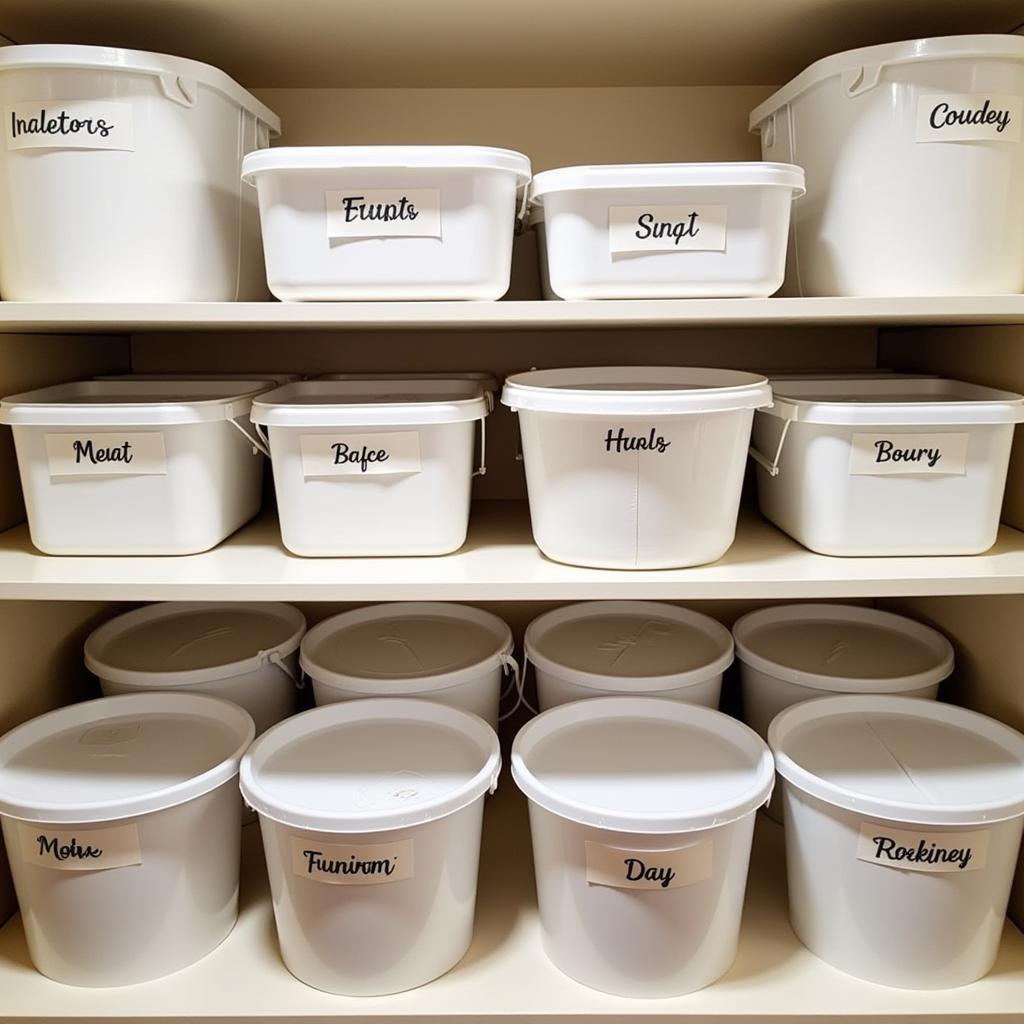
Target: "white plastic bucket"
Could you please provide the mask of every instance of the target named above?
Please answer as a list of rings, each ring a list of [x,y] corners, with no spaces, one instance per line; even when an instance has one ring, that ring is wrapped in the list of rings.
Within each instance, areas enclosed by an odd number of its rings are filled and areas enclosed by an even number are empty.
[[[977,35],[913,40],[847,51],[817,61],[752,112],[749,127],[760,134],[764,160],[799,161],[807,175],[807,194],[794,205],[787,290],[804,295],[953,295],[1021,293],[1024,283],[1024,39],[1013,35]]]
[[[368,697],[420,697],[475,713],[496,729],[503,678],[510,671],[518,677],[518,667],[512,655],[514,638],[507,624],[498,617],[479,609],[458,604],[409,602],[369,606],[329,618],[311,629],[301,643],[301,668],[311,679],[317,705]]]
[[[257,380],[207,381],[84,381],[11,396],[0,401],[0,423],[12,425],[32,544],[45,553],[63,555],[157,555],[194,553],[212,548],[254,516],[260,508],[263,460],[246,433],[252,397],[269,386]]]
[[[721,557],[734,540],[745,461],[754,409],[770,404],[772,393],[764,376],[730,370],[672,367],[601,367],[533,371],[507,379],[501,402],[518,412],[534,539],[543,553],[556,561],[602,568],[666,568],[705,564]]]
[[[743,720],[766,739],[769,725],[779,712],[793,704],[829,694],[891,694],[935,700],[939,685],[954,669],[954,650],[947,638],[932,628],[905,617],[873,608],[849,605],[811,603],[775,606],[748,613],[735,623],[733,632],[739,664]]]
[[[207,696],[154,693],[103,698],[52,711],[0,737],[0,820],[32,963],[42,974],[65,984],[93,987],[123,986],[162,977],[194,963],[211,951],[230,933],[237,916],[241,802],[237,782],[240,759],[255,735],[251,717],[236,705]]]
[[[536,204],[531,204],[528,209],[527,220],[527,228],[534,232],[537,249],[538,274],[541,297],[546,300],[558,300],[559,296],[552,291],[548,263],[546,236],[544,221],[544,206]]]
[[[253,404],[252,422],[267,428],[283,543],[293,553],[309,556],[383,556],[447,554],[461,547],[467,535],[472,477],[484,471],[483,431],[489,403],[480,382],[467,380],[409,378],[384,381],[367,379],[305,381],[272,391]],[[481,430],[480,467],[474,471],[474,442],[478,422]]]
[[[763,741],[743,724],[714,710],[680,702],[640,697],[608,697],[570,703],[543,713],[520,730],[512,748],[512,776],[528,797],[544,951],[561,971],[592,988],[630,997],[664,997],[684,994],[712,983],[729,969],[736,952],[756,809],[769,798],[774,776],[771,755]]]
[[[1024,396],[941,378],[880,378],[872,379],[772,380],[774,404],[754,417],[752,454],[758,465],[758,500],[762,514],[809,549],[829,555],[883,556],[978,554],[991,548],[997,536],[1015,423],[1024,422]]]
[[[270,290],[281,300],[499,300],[509,287],[514,229],[520,198],[531,175],[529,158],[513,151],[477,146],[373,146],[369,147],[286,147],[247,156],[243,163],[243,179],[257,187]]]
[[[543,205],[548,278],[551,290],[562,299],[667,298],[769,296],[783,283],[792,200],[804,192],[804,172],[790,163],[742,163],[644,164],[565,167],[538,173],[530,188],[531,203]]]
[[[227,301],[267,297],[256,205],[239,180],[242,155],[268,145],[270,135],[280,133],[280,121],[272,112],[220,70],[205,64],[168,55],[104,47],[48,44],[4,47],[0,53],[0,104],[5,110],[5,146],[0,152],[0,287],[4,299],[40,301]]]
[[[555,608],[530,622],[524,640],[527,661],[534,665],[540,711],[571,701],[615,694],[667,698],[718,708],[723,674],[733,660],[733,638],[727,629],[711,617],[669,604],[638,601],[596,601]]]
[[[783,783],[790,918],[797,936],[816,955],[844,972],[875,983],[910,989],[942,989],[968,984],[989,973],[997,955],[1021,838],[1024,809],[1024,736],[992,719],[951,705],[894,696],[825,697],[789,708],[773,721],[768,736]]]
[[[347,702],[302,713],[271,729],[252,745],[241,766],[243,796],[259,813],[282,957],[288,969],[304,983],[325,991],[347,995],[380,995],[418,987],[445,973],[464,956],[472,937],[484,796],[496,788],[500,766],[498,737],[482,719],[457,709],[421,701],[383,699]]]
[[[306,627],[303,614],[291,605],[271,603],[169,602],[139,608],[114,618],[89,634],[84,647],[85,667],[98,677],[104,694],[162,691],[204,694],[229,700],[243,707],[254,720],[257,735],[296,710],[296,688],[299,681],[298,648]]]

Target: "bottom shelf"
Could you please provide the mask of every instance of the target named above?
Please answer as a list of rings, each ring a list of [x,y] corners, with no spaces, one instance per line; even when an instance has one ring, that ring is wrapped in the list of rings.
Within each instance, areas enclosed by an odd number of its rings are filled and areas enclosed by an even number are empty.
[[[782,828],[764,817],[759,819],[739,953],[731,970],[713,986],[681,998],[645,1001],[609,996],[578,985],[558,972],[543,953],[534,893],[526,803],[508,777],[487,808],[475,939],[466,957],[449,974],[418,990],[374,999],[337,997],[309,988],[290,976],[280,960],[257,825],[246,827],[243,847],[242,907],[239,922],[227,940],[203,961],[164,980],[120,989],[77,989],[50,982],[31,968],[18,916],[0,929],[0,1019],[45,1021],[144,1019],[295,1021],[307,1017],[325,1020],[365,1017],[377,1021],[470,1019],[501,1022],[518,1017],[540,1024],[578,1015],[624,1024],[652,1017],[684,1016],[693,1021],[799,1019],[803,1024],[877,1017],[889,1022],[901,1017],[948,1022],[1024,1020],[1024,936],[1008,922],[997,963],[991,975],[968,987],[940,992],[914,992],[880,987],[848,977],[815,958],[796,940],[787,919]]]

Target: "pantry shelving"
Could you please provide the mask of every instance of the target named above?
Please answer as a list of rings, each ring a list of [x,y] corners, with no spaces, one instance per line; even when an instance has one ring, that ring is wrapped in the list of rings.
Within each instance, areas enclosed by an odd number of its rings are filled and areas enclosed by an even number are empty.
[[[1006,927],[998,960],[991,975],[968,987],[947,991],[917,992],[881,987],[851,978],[812,956],[792,933],[787,920],[781,828],[765,818],[758,822],[738,957],[730,971],[713,986],[681,998],[641,1000],[610,996],[581,986],[562,976],[544,955],[535,901],[525,802],[506,775],[486,813],[474,942],[463,962],[431,985],[401,994],[370,999],[338,997],[304,986],[289,974],[278,954],[271,905],[256,825],[245,829],[240,920],[225,942],[204,960],[166,979],[121,989],[89,990],[57,985],[36,973],[29,962],[20,922],[15,918],[0,930],[0,1015],[6,1021],[45,1020],[49,1022],[184,1019],[213,1022],[256,1019],[268,1022],[371,1020],[380,1022],[465,1020],[483,1023],[521,1019],[540,1024],[583,1017],[609,1024],[630,1024],[649,1019],[682,1019],[693,1022],[728,1021],[732,1024],[770,1020],[820,1024],[883,1019],[968,1024],[1021,1021],[1020,977],[1024,971],[1024,937],[1012,924]]]
[[[42,555],[33,548],[24,525],[0,534],[0,599],[125,600],[246,600],[257,594],[263,600],[310,601],[458,600],[462,601],[624,599],[769,599],[996,594],[1024,592],[1024,533],[1004,525],[994,548],[980,556],[868,558],[838,558],[812,554],[749,510],[741,516],[736,543],[718,563],[686,569],[621,571],[574,567],[547,560],[533,545],[525,502],[487,501],[475,504],[466,545],[455,554],[426,558],[301,558],[282,547],[276,518],[265,514],[208,553],[177,557],[66,557]]]

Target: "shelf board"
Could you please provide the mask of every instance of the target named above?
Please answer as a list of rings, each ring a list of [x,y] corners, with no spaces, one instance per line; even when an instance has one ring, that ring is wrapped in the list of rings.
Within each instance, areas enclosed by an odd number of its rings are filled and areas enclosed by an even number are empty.
[[[245,600],[328,601],[452,600],[717,599],[779,599],[1024,593],[1024,533],[1003,526],[994,549],[981,556],[894,558],[835,558],[810,553],[750,510],[742,512],[735,545],[713,565],[677,570],[597,570],[564,565],[546,559],[533,544],[525,502],[485,501],[475,503],[467,543],[457,554],[422,558],[301,558],[282,548],[276,518],[266,514],[240,530],[218,548],[200,555],[171,557],[62,557],[42,555],[32,547],[25,525],[0,534],[0,599],[129,600]]]
[[[204,303],[100,303],[0,302],[0,333],[79,333],[262,330],[426,330],[479,329],[501,330],[542,329],[658,328],[710,326],[983,325],[1024,323],[1024,295],[990,296],[801,298],[569,301],[287,303],[274,302]]]
[[[525,803],[507,775],[486,813],[474,941],[466,957],[451,972],[427,986],[399,995],[371,999],[333,996],[305,986],[292,977],[280,961],[257,826],[245,828],[240,920],[231,936],[207,958],[167,979],[120,989],[78,989],[53,983],[35,972],[29,962],[20,921],[16,916],[0,932],[0,1008],[4,1021],[74,1021],[170,1019],[287,1021],[371,1019],[378,1022],[470,1020],[497,1024],[518,1018],[537,1024],[586,1018],[609,1024],[635,1024],[641,1020],[685,1017],[690,1022],[786,1020],[803,1022],[849,1021],[878,1015],[883,1020],[943,1021],[952,1024],[1020,1020],[1024,999],[1024,935],[1007,923],[997,965],[988,977],[972,985],[948,991],[917,992],[880,987],[851,978],[814,957],[798,941],[787,923],[782,828],[762,816],[758,824],[738,957],[725,977],[700,992],[673,999],[637,1000],[609,996],[581,986],[561,974],[543,954],[536,906]]]

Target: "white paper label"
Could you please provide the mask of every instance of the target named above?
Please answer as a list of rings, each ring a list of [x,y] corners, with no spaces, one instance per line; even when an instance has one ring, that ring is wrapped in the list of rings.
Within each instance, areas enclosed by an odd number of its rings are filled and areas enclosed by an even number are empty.
[[[918,434],[890,433],[853,434],[849,467],[849,475],[965,475],[969,435],[965,433],[940,433]]]
[[[417,430],[387,433],[338,435],[330,434],[300,435],[300,445],[304,477],[309,478],[342,476],[389,475],[417,473],[421,468],[419,437]]]
[[[1019,96],[990,94],[926,94],[919,98],[917,111],[916,142],[993,141],[1015,143],[1020,141],[1022,111],[1024,107],[1024,98]]]
[[[94,475],[166,475],[167,469],[163,432],[131,433],[104,432],[92,434],[65,433],[44,435],[51,477]]]
[[[65,871],[95,871],[142,864],[142,859],[137,827],[134,823],[103,828],[86,828],[70,827],[59,829],[27,822],[18,822],[22,860],[42,867]]]
[[[440,189],[349,189],[341,191],[329,191],[325,193],[328,239],[342,239],[404,237],[441,237]]]
[[[295,874],[319,882],[338,885],[371,885],[393,882],[414,877],[413,840],[408,840],[376,845],[356,845],[321,843],[314,839],[291,835],[292,869]]]
[[[672,445],[672,441],[661,435],[656,427],[644,428],[632,424],[629,429],[623,426],[607,429],[602,437],[603,446],[606,453],[616,455],[630,453],[649,452],[655,454],[665,454]]]
[[[986,866],[989,838],[989,830],[946,832],[905,831],[868,823],[861,826],[857,846],[856,859],[902,870],[933,872],[954,872],[978,870]]]
[[[641,851],[619,848],[586,841],[586,875],[588,883],[618,888],[650,890],[679,888],[707,880],[712,874],[713,840],[707,839],[681,848],[659,851]]]
[[[727,205],[688,206],[684,205],[662,205],[658,206],[614,206],[609,208],[609,247],[611,254],[692,251],[721,251],[726,249]]]
[[[129,103],[86,100],[41,100],[21,103],[5,108],[7,150],[45,148],[115,150],[134,151],[133,105]]]

